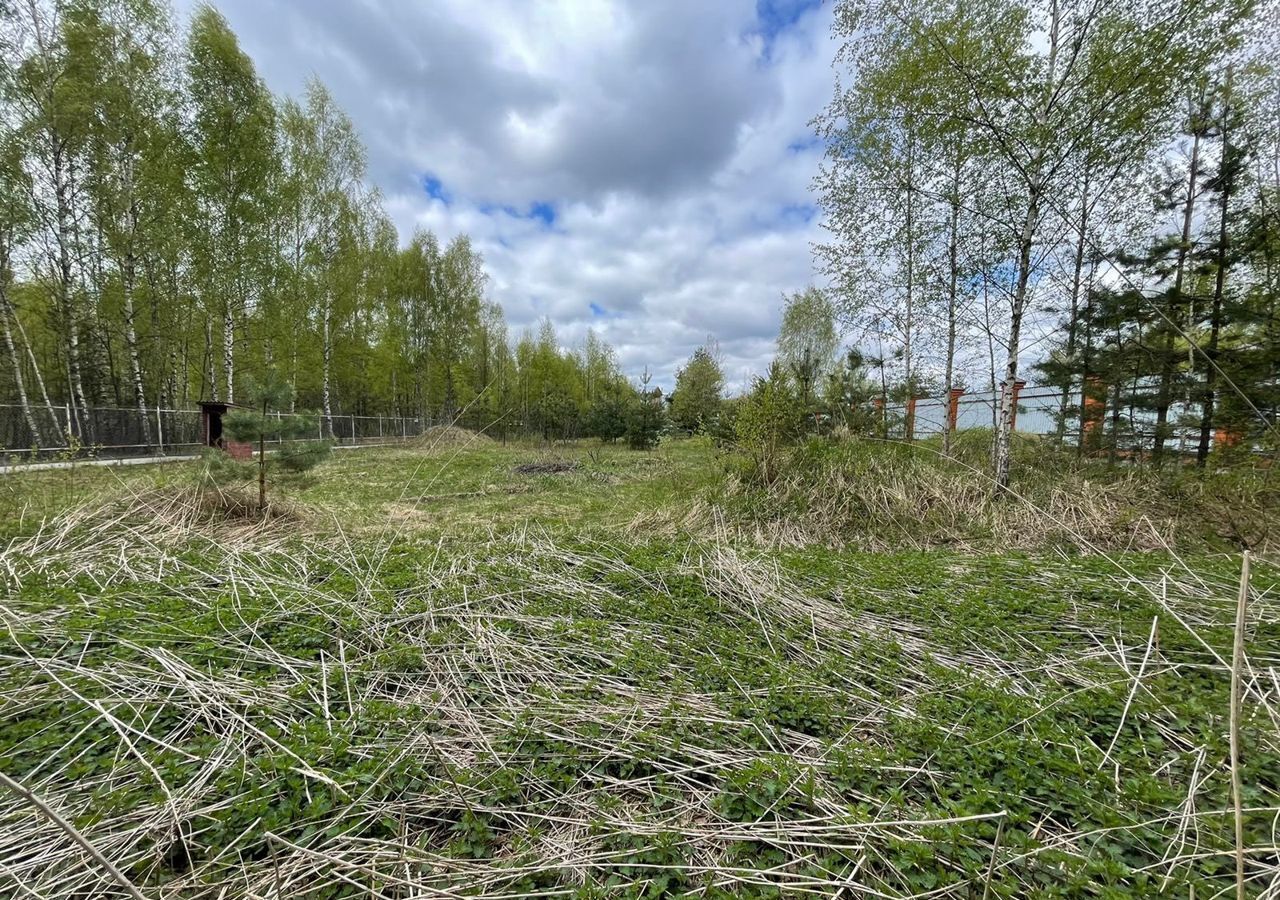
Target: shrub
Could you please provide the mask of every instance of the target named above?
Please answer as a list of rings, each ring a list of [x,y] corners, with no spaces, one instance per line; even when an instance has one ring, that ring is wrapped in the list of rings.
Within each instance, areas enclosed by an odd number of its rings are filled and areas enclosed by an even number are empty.
[[[269,370],[261,381],[250,380],[247,391],[251,405],[231,411],[224,420],[225,433],[232,439],[257,444],[258,510],[265,515],[267,508],[268,472],[274,468],[296,473],[307,471],[325,459],[330,451],[330,444],[322,440],[284,445],[284,441],[315,433],[314,421],[305,416],[278,412],[288,406],[293,396],[293,387],[274,370]],[[239,479],[252,472],[252,465],[237,464],[222,453],[206,453],[205,458],[205,475],[214,481]],[[266,446],[268,441],[281,443],[281,449],[272,457],[268,457]]]
[[[620,397],[614,396],[599,397],[588,410],[586,421],[587,435],[612,443],[627,434],[627,405]]]
[[[770,369],[768,377],[756,379],[751,392],[741,403],[736,420],[735,429],[739,446],[749,457],[758,476],[766,483],[772,483],[779,474],[784,448],[795,441],[802,431],[804,411],[782,367],[775,361]]]

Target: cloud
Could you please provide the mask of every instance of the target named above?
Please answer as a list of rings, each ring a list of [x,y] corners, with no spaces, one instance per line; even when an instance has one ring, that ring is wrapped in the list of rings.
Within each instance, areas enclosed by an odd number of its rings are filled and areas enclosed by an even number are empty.
[[[830,7],[811,0],[737,0],[701,4],[681,0],[552,0],[548,2],[444,0],[412,5],[395,0],[221,0],[219,5],[273,90],[296,94],[313,73],[325,83],[352,118],[369,148],[370,173],[405,241],[416,227],[430,228],[445,239],[466,232],[487,258],[493,297],[502,304],[515,331],[549,315],[566,344],[581,340],[592,327],[613,344],[631,375],[648,366],[665,388],[684,359],[709,335],[718,339],[731,383],[768,364],[784,293],[813,281],[809,244],[822,236],[808,187],[822,153],[807,123],[831,95]]]

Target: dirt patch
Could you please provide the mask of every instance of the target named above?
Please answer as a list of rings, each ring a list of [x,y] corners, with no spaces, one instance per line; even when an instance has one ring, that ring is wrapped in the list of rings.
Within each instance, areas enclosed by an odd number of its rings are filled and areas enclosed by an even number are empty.
[[[546,475],[570,473],[576,471],[581,467],[579,463],[575,461],[558,460],[523,463],[512,468],[515,474],[526,475]]]

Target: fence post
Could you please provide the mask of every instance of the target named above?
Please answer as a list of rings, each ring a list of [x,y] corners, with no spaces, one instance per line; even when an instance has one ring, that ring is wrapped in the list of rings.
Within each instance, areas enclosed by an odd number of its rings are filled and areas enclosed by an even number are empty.
[[[915,415],[916,411],[917,398],[914,394],[910,394],[907,398],[906,403],[905,439],[911,442],[914,438]]]
[[[161,409],[159,404],[157,404],[156,411],[157,437],[157,450],[160,455],[164,455],[164,442],[162,418]]]
[[[956,431],[958,423],[958,411],[960,399],[965,394],[965,389],[954,387],[950,389],[949,396],[947,427],[948,431],[952,432]]]
[[[1016,430],[1016,425],[1019,395],[1021,391],[1027,384],[1024,380],[1019,379],[1014,381],[1012,388],[1011,419],[1010,424],[1010,431]],[[1001,381],[1001,391],[1006,390],[1007,382]]]
[[[1081,436],[1082,450],[1085,443],[1092,444],[1096,443],[1101,430],[1105,409],[1105,400],[1106,384],[1097,376],[1086,377],[1082,392],[1082,421]]]

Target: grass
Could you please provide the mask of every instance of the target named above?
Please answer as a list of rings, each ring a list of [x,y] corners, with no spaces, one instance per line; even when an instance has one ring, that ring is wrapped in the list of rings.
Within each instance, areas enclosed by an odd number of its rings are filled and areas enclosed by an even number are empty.
[[[993,553],[904,543],[875,552],[823,542],[755,543],[699,514],[694,530],[646,527],[684,520],[721,492],[722,465],[706,445],[688,441],[647,454],[609,448],[492,446],[339,453],[310,480],[280,488],[289,515],[277,522],[216,524],[192,500],[190,471],[79,473],[76,490],[41,476],[42,499],[7,502],[27,509],[0,561],[0,766],[60,811],[149,897],[663,897],[1043,897],[1216,896],[1235,888],[1226,724],[1237,559],[1221,552]],[[1276,722],[1280,570],[1255,567],[1243,725],[1247,888],[1259,896],[1278,876],[1272,825],[1280,806],[1280,734]],[[110,896],[106,877],[65,835],[15,796],[0,796],[0,889],[48,897]],[[516,466],[553,457],[578,464],[556,475],[517,475]]]
[[[272,495],[308,508],[315,518],[369,535],[391,531],[443,533],[534,523],[542,527],[582,529],[623,527],[639,514],[686,506],[690,497],[703,493],[718,477],[718,468],[706,445],[695,441],[671,442],[652,452],[633,452],[620,445],[576,445],[502,444],[490,440],[463,447],[452,442],[448,444],[338,451],[314,473],[283,479]],[[181,489],[198,483],[199,463],[182,463],[114,468],[89,466],[0,477],[0,534],[28,533],[46,518],[87,502],[124,498],[126,502],[139,491]],[[576,464],[572,473],[522,475],[514,470],[524,463],[561,459]]]
[[[988,475],[987,447],[980,434],[966,433],[949,459],[937,441],[904,443],[855,439],[836,442],[814,440],[791,452],[780,476],[763,484],[757,466],[741,463],[703,507],[680,524],[694,526],[699,513],[728,521],[734,534],[776,545],[824,544],[881,550],[899,547],[956,547],[988,551],[1014,550],[1092,552],[1132,549],[1201,552],[1275,549],[1280,533],[1280,479],[1268,468],[1152,471],[1148,468],[1081,459],[1029,437],[1017,442],[1010,494],[997,494]]]

